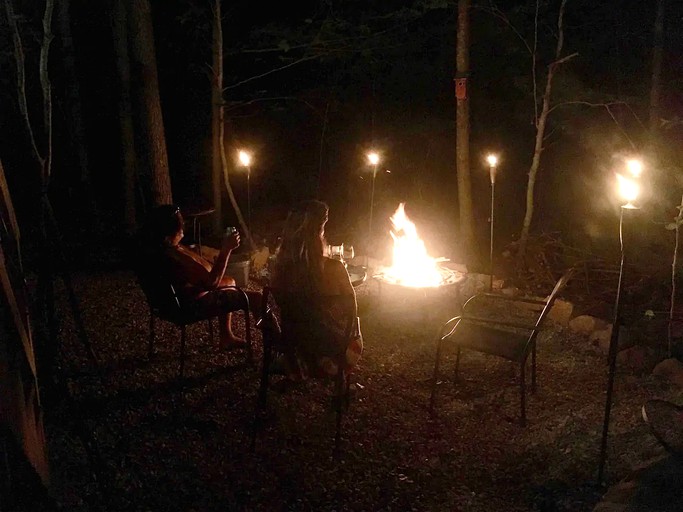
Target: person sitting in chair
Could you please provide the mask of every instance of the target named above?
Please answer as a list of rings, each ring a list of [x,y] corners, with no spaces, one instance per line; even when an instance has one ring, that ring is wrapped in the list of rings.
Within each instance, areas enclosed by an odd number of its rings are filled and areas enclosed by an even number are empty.
[[[307,373],[315,376],[334,375],[338,372],[337,362],[343,359],[346,371],[356,364],[362,352],[362,340],[357,320],[357,306],[355,292],[344,264],[340,261],[325,256],[325,225],[328,219],[328,206],[321,201],[309,200],[296,205],[288,215],[275,261],[272,282],[275,298],[282,312],[282,333],[287,334],[285,342],[285,352],[290,378],[302,377]],[[347,321],[351,317],[355,322],[352,335],[349,339]]]
[[[219,319],[219,346],[224,349],[238,348],[246,345],[246,341],[234,335],[231,326],[231,312],[237,310],[243,301],[243,296],[233,288],[225,288],[235,286],[235,279],[224,274],[232,251],[240,246],[240,237],[238,232],[227,235],[223,238],[216,260],[212,264],[198,253],[180,243],[184,235],[183,228],[184,223],[180,208],[174,205],[161,205],[151,211],[140,235],[143,249],[143,257],[148,264],[146,271],[161,272],[168,278],[175,289],[181,306],[194,308],[198,311],[209,314],[214,310]],[[260,311],[261,292],[246,291],[252,313]]]

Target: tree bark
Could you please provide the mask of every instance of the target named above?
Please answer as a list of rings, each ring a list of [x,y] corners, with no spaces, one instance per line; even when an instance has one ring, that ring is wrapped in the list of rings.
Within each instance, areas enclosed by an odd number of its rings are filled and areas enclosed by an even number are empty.
[[[652,57],[652,69],[650,95],[649,118],[649,127],[651,135],[655,134],[658,128],[660,116],[661,78],[663,55],[663,35],[665,4],[665,0],[658,0],[654,28],[653,50]]]
[[[561,59],[564,41],[563,20],[567,0],[562,0],[558,15],[558,37],[555,52],[555,60],[548,67],[545,90],[543,95],[542,108],[537,122],[534,152],[528,175],[526,198],[526,210],[520,237],[517,258],[518,267],[523,269],[525,255],[534,208],[534,192],[543,146],[548,117],[550,110],[550,103],[552,91],[552,84],[557,66],[576,56],[576,53]]]
[[[128,15],[124,0],[114,0],[112,15],[112,29],[115,48],[116,62],[119,84],[118,112],[120,133],[120,141],[122,150],[123,202],[123,209],[124,229],[126,233],[131,234],[136,230],[136,205],[135,201],[136,171],[135,166],[136,158],[134,128],[131,99],[130,68],[128,49],[127,19]]]
[[[212,30],[212,65],[211,88],[211,123],[212,145],[211,161],[212,167],[212,183],[213,205],[215,209],[214,218],[214,232],[218,233],[222,228],[222,198],[223,182],[222,178],[223,168],[221,152],[222,139],[221,132],[221,126],[223,122],[223,95],[222,91],[223,75],[222,27],[221,22],[222,17],[220,0],[215,0]]]
[[[62,54],[62,61],[66,83],[65,91],[67,108],[66,119],[79,170],[79,180],[84,185],[86,194],[90,191],[90,182],[87,147],[85,141],[80,91],[80,87],[76,72],[76,62],[71,31],[70,10],[70,0],[60,0],[59,4],[58,17]]]
[[[132,59],[135,67],[138,96],[136,103],[142,117],[140,125],[143,132],[138,140],[145,145],[142,150],[145,157],[145,163],[151,179],[151,199],[154,205],[173,203],[162,112],[159,91],[152,21],[149,0],[128,0],[129,34]]]
[[[473,209],[470,170],[469,145],[469,134],[470,130],[469,117],[469,77],[469,20],[470,0],[458,0],[458,17],[456,51],[456,65],[457,77],[465,80],[465,93],[463,97],[456,97],[456,166],[459,208],[460,242],[464,250],[465,261],[472,262],[475,252]]]

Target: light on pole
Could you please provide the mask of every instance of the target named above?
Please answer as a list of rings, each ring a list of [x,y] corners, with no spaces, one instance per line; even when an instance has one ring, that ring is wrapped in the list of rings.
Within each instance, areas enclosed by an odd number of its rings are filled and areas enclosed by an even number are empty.
[[[494,154],[489,154],[486,159],[489,167],[491,190],[490,217],[490,270],[489,291],[492,292],[493,276],[493,271],[494,267],[493,263],[494,251],[494,216],[495,194],[495,187],[496,171],[498,163],[498,157]]]
[[[250,195],[250,180],[251,164],[252,158],[251,154],[241,149],[238,154],[240,163],[246,168],[247,174],[247,222],[250,231],[251,229],[251,218]]]
[[[620,174],[616,174],[618,193],[626,202],[620,206],[619,227],[620,255],[620,266],[618,283],[613,314],[612,331],[610,340],[608,356],[609,368],[601,446],[598,480],[602,483],[606,458],[607,443],[614,382],[619,338],[621,297],[624,269],[625,252],[623,234],[624,214],[625,210],[635,210],[639,208],[634,204],[638,197],[640,191],[640,187],[637,181],[642,172],[642,163],[637,160],[628,160],[627,169],[631,176],[627,177]]]

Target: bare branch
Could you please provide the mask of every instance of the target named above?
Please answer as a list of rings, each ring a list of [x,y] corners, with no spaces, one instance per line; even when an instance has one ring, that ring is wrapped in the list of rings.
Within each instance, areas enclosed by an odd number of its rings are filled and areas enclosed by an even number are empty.
[[[577,52],[573,52],[575,53],[566,56],[555,61],[550,64],[549,63],[549,67],[554,67],[564,63],[579,55],[579,53]]]
[[[300,98],[289,96],[281,96],[279,97],[273,97],[257,98],[241,102],[232,102],[224,104],[224,111],[227,112],[254,104],[263,102],[286,101],[295,101],[303,103],[314,111],[318,116],[323,117],[319,110],[313,105],[307,101]]]
[[[478,9],[482,11],[486,12],[497,18],[505,24],[518,38],[523,44],[525,48],[526,48],[530,55],[534,55],[531,47],[519,31],[510,21],[504,13],[498,8],[492,4],[488,8],[481,6],[472,6],[473,9]]]
[[[276,68],[255,76],[245,79],[223,88],[223,92],[227,91],[227,90],[236,88],[244,84],[258,79],[283,70],[301,63],[319,58],[319,55],[304,57],[295,61],[280,67]]]
[[[573,101],[569,101],[558,103],[554,105],[549,109],[549,113],[553,111],[558,108],[571,105],[581,105],[590,107],[594,107],[607,108],[611,106],[622,105],[627,105],[627,102],[620,101],[597,103],[580,100]]]

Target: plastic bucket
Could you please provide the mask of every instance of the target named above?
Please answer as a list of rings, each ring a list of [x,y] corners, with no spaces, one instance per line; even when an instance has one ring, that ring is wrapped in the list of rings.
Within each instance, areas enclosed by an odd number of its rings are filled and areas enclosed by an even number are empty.
[[[250,260],[246,260],[242,261],[229,261],[226,268],[226,274],[234,279],[238,287],[244,288],[248,285],[249,278]]]

